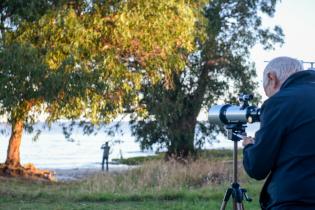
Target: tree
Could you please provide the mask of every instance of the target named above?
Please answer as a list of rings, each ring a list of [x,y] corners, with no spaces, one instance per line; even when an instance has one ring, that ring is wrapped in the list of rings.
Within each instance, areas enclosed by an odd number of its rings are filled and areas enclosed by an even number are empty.
[[[46,122],[50,123],[59,119],[84,119],[84,124],[88,128],[109,122],[122,112],[124,107],[137,107],[139,99],[137,94],[145,80],[154,84],[162,78],[168,78],[174,69],[169,67],[177,66],[177,69],[182,69],[186,61],[184,57],[194,50],[194,15],[186,1],[161,1],[147,0],[125,1],[77,1],[41,1],[48,5],[53,3],[55,6],[42,12],[41,7],[37,7],[35,18],[18,18],[18,22],[13,27],[2,31],[2,48],[0,52],[0,99],[1,115],[7,116],[12,126],[12,131],[6,161],[4,167],[6,171],[21,167],[19,152],[22,133],[25,128],[32,132],[32,126],[38,119],[38,115],[47,114]],[[12,11],[20,11],[22,4],[15,4],[17,9]]]
[[[46,76],[47,70],[46,66],[42,61],[41,57],[38,51],[28,45],[23,46],[15,43],[7,44],[7,34],[16,30],[23,21],[35,21],[43,15],[51,6],[55,6],[54,1],[31,0],[26,2],[15,0],[9,1],[0,1],[0,30],[1,34],[0,41],[0,79],[1,83],[0,104],[0,115],[8,118],[12,126],[6,161],[0,168],[0,173],[11,173],[11,168],[20,166],[20,153],[19,149],[21,141],[20,141],[24,127],[31,131],[31,127],[25,121],[27,113],[33,108],[37,107],[39,103],[43,101],[42,93],[43,81]],[[24,173],[21,170],[16,173]],[[37,97],[37,101],[33,100]]]
[[[252,92],[258,84],[253,80],[256,76],[254,65],[248,61],[249,49],[259,41],[266,49],[271,48],[274,43],[282,43],[283,34],[281,28],[277,26],[272,30],[262,28],[261,14],[273,15],[275,11],[276,0],[242,0],[238,1],[230,0],[213,0],[204,6],[203,14],[205,19],[201,19],[195,24],[206,30],[206,40],[196,36],[196,51],[188,56],[186,66],[182,71],[176,70],[172,72],[172,88],[166,88],[163,80],[156,84],[149,84],[142,89],[143,97],[141,104],[147,108],[148,115],[139,116],[136,112],[131,122],[133,133],[143,148],[152,148],[153,145],[157,145],[161,148],[167,148],[167,155],[173,155],[184,157],[196,154],[196,146],[201,147],[207,141],[212,141],[219,130],[207,122],[197,122],[197,117],[201,109],[207,107],[220,99],[226,102],[236,102],[236,97],[239,92]]]

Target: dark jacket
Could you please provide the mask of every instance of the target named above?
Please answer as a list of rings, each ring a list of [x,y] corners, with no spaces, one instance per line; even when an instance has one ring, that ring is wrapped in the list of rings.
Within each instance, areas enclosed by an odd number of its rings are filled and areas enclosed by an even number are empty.
[[[243,151],[244,157],[243,163],[245,169],[249,176],[258,180],[268,177],[262,190],[260,197],[262,209],[315,209],[315,71],[309,70],[295,73],[287,79],[276,94],[265,101],[261,108],[261,123],[260,128],[255,135],[255,144],[246,146]]]

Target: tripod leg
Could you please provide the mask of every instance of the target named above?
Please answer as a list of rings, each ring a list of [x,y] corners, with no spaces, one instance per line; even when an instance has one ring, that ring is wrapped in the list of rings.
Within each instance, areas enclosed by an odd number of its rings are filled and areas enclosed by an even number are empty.
[[[227,203],[232,193],[232,188],[228,188],[224,196],[224,198],[221,205],[220,210],[225,210]]]
[[[236,209],[239,210],[244,210],[244,206],[243,203],[236,203]]]
[[[225,210],[227,203],[227,201],[223,201],[221,205],[220,210]]]
[[[233,200],[233,210],[239,210],[238,207],[237,203]]]
[[[238,203],[233,201],[233,210],[244,210],[244,206],[243,203]]]

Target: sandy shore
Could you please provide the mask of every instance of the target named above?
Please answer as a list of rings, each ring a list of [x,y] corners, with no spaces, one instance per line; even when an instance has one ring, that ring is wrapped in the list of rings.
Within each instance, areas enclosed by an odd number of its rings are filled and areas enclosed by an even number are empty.
[[[55,175],[57,179],[57,181],[73,181],[83,179],[89,176],[93,175],[97,173],[112,173],[123,172],[130,169],[134,168],[137,166],[117,165],[109,165],[109,170],[108,172],[104,171],[101,170],[101,166],[100,168],[80,168],[60,169],[47,169],[55,172]]]

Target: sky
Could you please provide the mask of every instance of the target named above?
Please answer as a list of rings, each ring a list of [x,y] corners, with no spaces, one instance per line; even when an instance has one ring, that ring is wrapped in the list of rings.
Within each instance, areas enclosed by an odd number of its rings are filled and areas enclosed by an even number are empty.
[[[315,0],[283,0],[277,4],[276,12],[273,18],[264,17],[262,21],[264,26],[268,26],[279,25],[283,30],[285,36],[284,39],[284,44],[280,47],[279,45],[275,45],[275,49],[266,51],[260,45],[256,45],[251,51],[251,59],[255,64],[258,77],[257,79],[260,85],[259,91],[265,101],[266,97],[263,92],[262,83],[262,76],[263,70],[267,63],[265,62],[279,56],[287,56],[295,58],[299,60],[308,61],[315,61]],[[310,67],[308,65],[304,65],[305,69]]]

